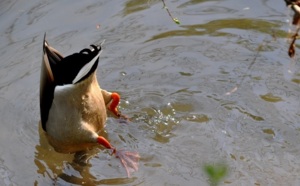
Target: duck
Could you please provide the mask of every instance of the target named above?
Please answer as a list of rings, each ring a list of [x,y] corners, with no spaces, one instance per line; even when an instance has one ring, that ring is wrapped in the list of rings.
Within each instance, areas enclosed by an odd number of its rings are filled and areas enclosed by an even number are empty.
[[[117,155],[125,169],[129,177],[131,172],[137,171],[138,167],[139,154],[135,152],[126,151],[122,149],[118,150],[104,137],[98,134],[104,128],[107,118],[107,110],[111,112],[118,118],[127,118],[119,112],[118,107],[120,100],[120,95],[115,92],[110,92],[101,88],[98,82],[96,74],[103,43],[99,45],[90,45],[90,48],[85,48],[78,52],[65,57],[57,50],[49,45],[46,39],[45,33],[43,43],[43,53],[40,77],[40,109],[41,125],[50,145],[59,153],[73,153],[85,151],[99,145],[111,150],[111,154]]]

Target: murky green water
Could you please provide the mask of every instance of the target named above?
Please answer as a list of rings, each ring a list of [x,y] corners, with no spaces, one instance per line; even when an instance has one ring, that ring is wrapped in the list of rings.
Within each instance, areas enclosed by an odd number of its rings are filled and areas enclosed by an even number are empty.
[[[199,0],[188,0],[166,1],[171,13],[181,21],[181,25],[174,24],[159,0],[136,1],[132,0],[122,1],[97,0],[75,1],[38,1],[2,0],[0,4],[0,60],[0,185],[171,185],[208,185],[207,178],[201,168],[206,163],[227,162],[231,173],[221,184],[226,185],[299,185],[300,155],[300,66],[298,60],[295,65],[287,56],[288,11],[283,1],[259,0],[246,1],[226,0],[221,1]],[[92,157],[86,166],[73,162],[73,155],[58,154],[50,147],[39,125],[39,77],[42,52],[42,39],[46,31],[49,43],[66,55],[80,50],[90,44],[106,40],[98,71],[98,79],[104,89],[119,92],[122,97],[120,110],[131,118],[131,123],[125,124],[110,116],[107,121],[106,134],[109,140],[118,147],[139,151],[141,156],[140,169],[130,178],[126,178],[126,174],[118,160],[100,149],[93,149],[85,155]],[[238,85],[238,89],[230,95],[225,94]]]

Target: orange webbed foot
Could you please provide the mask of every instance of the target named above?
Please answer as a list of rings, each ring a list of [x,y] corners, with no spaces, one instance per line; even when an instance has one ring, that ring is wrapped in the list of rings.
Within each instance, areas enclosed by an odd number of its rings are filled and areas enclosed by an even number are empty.
[[[132,176],[131,175],[131,173],[138,171],[139,161],[140,157],[138,152],[134,152],[123,150],[125,149],[118,150],[109,143],[104,137],[100,136],[98,136],[97,140],[99,144],[107,148],[112,150],[112,154],[115,154],[117,158],[119,158],[121,163],[125,169],[128,177]]]
[[[117,107],[119,105],[120,99],[120,95],[117,93],[112,93],[111,95],[112,101],[108,108],[115,116],[120,117],[121,115],[118,110]]]
[[[130,121],[129,117],[126,117],[128,116],[122,114],[118,111],[117,106],[119,105],[120,101],[120,96],[119,94],[114,92],[114,93],[111,94],[112,101],[108,108],[114,115],[120,119],[122,120],[120,121]]]
[[[135,152],[127,151],[123,149],[116,151],[116,157],[119,158],[122,164],[126,171],[128,177],[131,177],[131,173],[138,171],[139,163],[140,156],[138,152]]]

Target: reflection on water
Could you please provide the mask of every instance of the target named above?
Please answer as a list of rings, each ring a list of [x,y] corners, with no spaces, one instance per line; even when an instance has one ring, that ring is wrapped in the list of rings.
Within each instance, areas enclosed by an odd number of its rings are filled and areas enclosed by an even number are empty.
[[[149,4],[155,1],[142,1],[128,0],[125,4],[124,10],[124,14],[125,16],[136,12],[144,10],[150,7],[151,5]]]
[[[271,93],[268,93],[264,95],[259,96],[263,99],[263,100],[271,102],[276,102],[283,101],[281,97],[277,96],[275,96]]]
[[[209,35],[213,36],[226,37],[232,36],[234,32],[232,29],[253,30],[264,33],[269,34],[274,34],[270,31],[273,29],[277,30],[280,26],[280,23],[266,21],[262,20],[246,19],[224,19],[220,20],[214,20],[204,24],[190,25],[185,25],[180,27],[184,29],[170,31],[161,33],[152,37],[149,41],[160,39],[168,37],[185,36]],[[276,31],[276,37],[286,37],[288,33],[283,31],[278,30],[280,31]]]
[[[44,177],[48,177],[52,180],[52,184],[56,185],[63,183],[70,183],[78,185],[84,185],[115,184],[113,185],[122,184],[128,184],[133,182],[137,179],[135,177],[129,178],[124,177],[116,178],[100,179],[99,181],[99,176],[95,176],[91,173],[90,169],[92,165],[89,161],[90,159],[95,157],[100,151],[97,149],[92,149],[87,152],[81,152],[74,154],[64,154],[55,152],[53,148],[49,145],[44,132],[40,126],[39,129],[40,143],[36,146],[35,159],[34,163],[38,169],[36,173],[43,175]]]
[[[180,19],[181,25],[173,24],[159,0],[141,1],[126,0],[118,2],[106,0],[100,1],[53,2],[32,0],[28,1],[13,0],[0,2],[1,27],[0,44],[1,64],[0,73],[0,148],[0,185],[188,185],[207,185],[207,179],[201,170],[204,164],[224,161],[229,165],[230,175],[224,180],[223,185],[299,185],[300,181],[298,174],[300,167],[299,155],[300,107],[299,66],[298,61],[293,65],[288,57],[285,39],[289,25],[284,21],[288,18],[284,2],[267,0],[262,1],[258,0],[238,2],[234,0],[215,1],[207,0],[180,0],[167,3],[170,11]],[[104,89],[119,92],[122,98],[120,110],[130,118],[129,122],[124,123],[112,117],[108,118],[104,134],[116,147],[138,151],[141,156],[139,171],[133,174],[133,178],[126,178],[126,173],[117,159],[101,148],[95,148],[75,155],[57,153],[49,145],[39,125],[38,90],[43,36],[45,32],[52,44],[64,53],[69,54],[93,43],[97,43],[105,39],[104,51],[99,62],[98,79]],[[239,83],[240,87],[233,94],[225,94]],[[292,68],[293,73],[287,73]]]

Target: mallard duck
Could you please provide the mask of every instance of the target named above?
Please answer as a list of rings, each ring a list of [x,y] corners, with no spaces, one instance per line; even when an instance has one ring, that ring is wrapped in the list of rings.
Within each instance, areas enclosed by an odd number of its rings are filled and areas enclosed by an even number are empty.
[[[120,159],[128,174],[130,170],[137,170],[137,165],[139,156],[136,152],[118,151],[103,137],[97,133],[104,128],[107,117],[107,109],[111,111],[117,117],[122,117],[117,108],[120,100],[119,94],[106,91],[100,88],[96,75],[96,70],[98,65],[99,57],[102,51],[100,45],[91,45],[91,48],[86,48],[77,53],[65,57],[59,52],[48,44],[45,33],[43,44],[43,58],[41,68],[40,91],[40,110],[42,127],[45,132],[50,145],[58,152],[65,153],[72,153],[86,150],[96,145],[101,145],[111,150]]]

